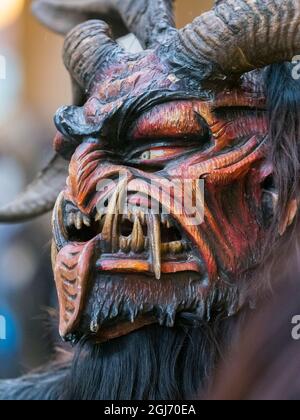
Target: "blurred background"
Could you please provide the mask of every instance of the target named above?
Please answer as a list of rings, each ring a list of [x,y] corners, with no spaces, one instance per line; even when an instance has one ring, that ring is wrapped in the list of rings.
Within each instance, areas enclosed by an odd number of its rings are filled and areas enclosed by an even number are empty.
[[[54,134],[53,115],[59,106],[71,103],[70,85],[68,75],[63,66],[61,58],[62,39],[41,26],[30,14],[30,0],[0,0],[0,205],[12,200],[45,164],[51,155],[51,145]],[[58,340],[55,325],[55,320],[51,321],[47,309],[56,307],[56,298],[50,261],[50,241],[51,235],[50,214],[34,222],[23,225],[7,226],[0,226],[0,316],[4,316],[6,320],[7,340],[0,340],[0,378],[14,377],[40,365],[49,359]],[[177,26],[181,27],[212,6],[213,0],[176,0]]]

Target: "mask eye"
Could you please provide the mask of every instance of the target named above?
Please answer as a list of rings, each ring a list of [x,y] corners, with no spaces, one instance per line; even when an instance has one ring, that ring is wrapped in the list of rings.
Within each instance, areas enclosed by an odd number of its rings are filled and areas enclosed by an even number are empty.
[[[148,150],[144,152],[138,157],[138,160],[145,161],[147,161],[159,159],[164,157],[164,151],[162,150]]]
[[[176,146],[165,146],[158,147],[153,147],[152,149],[146,150],[136,153],[132,156],[131,161],[135,163],[162,163],[179,157],[190,151],[195,149],[194,145],[188,147]]]
[[[146,151],[143,153],[142,154],[139,159],[142,160],[150,160],[151,158],[151,151]]]

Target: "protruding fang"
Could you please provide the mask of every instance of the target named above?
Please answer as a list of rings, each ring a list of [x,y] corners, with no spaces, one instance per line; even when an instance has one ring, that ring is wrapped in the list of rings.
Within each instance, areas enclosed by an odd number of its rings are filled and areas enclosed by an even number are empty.
[[[143,251],[144,245],[144,239],[143,230],[140,221],[138,217],[136,217],[135,220],[133,229],[131,237],[132,239],[131,247],[133,252],[137,253],[141,253],[139,252]]]
[[[122,195],[125,191],[125,186],[127,181],[125,178],[118,186],[109,203],[105,220],[102,232],[102,239],[106,242],[107,246],[107,251],[111,250],[113,252],[118,252],[119,241],[118,224],[119,216],[119,212],[121,205]]]
[[[139,215],[138,216],[142,225],[144,225],[146,223],[146,219],[145,214],[144,212],[139,212]]]
[[[158,215],[148,215],[148,228],[150,243],[150,250],[151,254],[152,264],[153,271],[157,280],[160,280],[161,276],[161,239],[160,220]]]

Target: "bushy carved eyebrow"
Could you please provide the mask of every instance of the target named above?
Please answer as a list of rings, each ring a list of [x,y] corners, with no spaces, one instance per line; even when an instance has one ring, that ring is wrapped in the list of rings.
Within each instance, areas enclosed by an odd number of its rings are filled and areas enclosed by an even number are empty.
[[[203,91],[204,92],[194,94],[185,92],[180,93],[166,92],[157,96],[155,95],[150,102],[147,94],[138,105],[131,114],[131,118],[126,121],[126,130],[123,132],[121,145],[124,144],[124,139],[129,142],[135,139],[161,139],[174,137],[177,138],[201,133],[201,129],[206,130],[209,123],[205,120],[207,113],[217,116],[229,112],[231,115],[236,112],[242,113],[255,112],[259,113],[265,110],[265,98],[260,96],[242,96],[239,91],[233,91],[231,95],[218,95],[214,96],[211,92]],[[143,104],[143,99],[147,100]]]
[[[207,129],[207,124],[198,111],[198,102],[192,101],[175,101],[159,105],[142,115],[130,128],[128,135],[132,141],[136,141],[145,139],[168,139],[189,138],[194,136],[198,136]]]
[[[194,100],[203,101],[207,101],[210,97],[208,92],[175,92],[167,90],[165,91],[155,91],[146,93],[137,98],[129,98],[124,104],[113,116],[107,123],[106,131],[110,133],[110,137],[109,141],[111,146],[124,151],[132,139],[129,136],[130,131],[135,122],[144,115],[145,115],[157,106],[178,101],[183,101],[190,102]]]

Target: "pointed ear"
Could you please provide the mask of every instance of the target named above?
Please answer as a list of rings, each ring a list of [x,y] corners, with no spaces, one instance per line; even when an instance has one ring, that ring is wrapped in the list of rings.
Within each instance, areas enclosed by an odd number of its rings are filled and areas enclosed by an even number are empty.
[[[288,228],[293,224],[297,216],[299,208],[299,200],[295,199],[291,199],[287,207],[286,208],[285,214],[282,220],[279,225],[278,230],[279,236],[283,236]],[[277,192],[273,190],[268,191],[264,190],[271,198],[274,212],[275,213],[278,206],[278,202],[279,198]]]
[[[32,7],[33,14],[38,18],[38,20],[50,29],[55,32],[65,35],[77,25],[89,19],[100,19],[105,21],[111,26],[114,38],[117,38],[127,34],[128,32],[117,12],[113,9],[113,0],[34,0]]]
[[[282,237],[286,231],[288,227],[292,225],[295,219],[298,212],[299,207],[298,202],[295,198],[294,200],[291,200],[291,201],[287,207],[286,214],[285,218],[284,219],[280,225],[279,229],[279,233]]]

